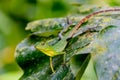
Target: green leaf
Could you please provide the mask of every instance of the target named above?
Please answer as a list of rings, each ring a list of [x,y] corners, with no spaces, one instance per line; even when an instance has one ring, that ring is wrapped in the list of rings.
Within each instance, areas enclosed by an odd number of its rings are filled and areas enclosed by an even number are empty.
[[[89,62],[89,63],[82,77],[80,77],[82,78],[78,80],[98,80],[95,68],[94,69],[94,64],[92,58]]]
[[[104,80],[109,79],[109,80],[113,79],[114,80],[118,79],[119,80],[120,71],[119,64],[119,42],[120,38],[119,33],[120,33],[120,29],[119,24],[120,26],[120,21],[118,15],[119,14],[115,14],[107,15],[109,14],[104,15],[100,15],[96,17],[91,18],[91,19],[80,27],[74,36],[71,40],[69,40],[67,45],[64,49],[65,54],[63,55],[55,56],[52,61],[54,69],[55,69],[55,73],[52,73],[51,69],[49,65],[49,56],[47,56],[43,53],[39,51],[35,48],[35,45],[39,42],[45,42],[45,43],[50,40],[54,40],[50,44],[55,44],[59,41],[57,36],[51,36],[51,34],[53,35],[52,29],[53,30],[57,31],[56,30],[54,23],[52,26],[46,23],[42,24],[44,22],[42,21],[38,21],[37,24],[33,24],[34,22],[28,25],[30,25],[35,26],[26,28],[32,32],[25,40],[24,40],[17,46],[16,53],[16,60],[20,67],[23,69],[24,73],[22,77],[19,79],[24,80],[34,80],[32,79],[41,80],[81,80],[79,79],[86,80],[84,79],[91,80]],[[73,26],[79,21],[81,17],[70,17],[70,19],[73,23],[72,26]],[[39,35],[39,31],[40,33],[44,33],[47,35],[49,31],[48,32],[46,31],[50,29],[50,33],[51,32],[49,36],[44,36]],[[53,19],[53,22],[58,20],[57,24],[58,24],[60,19]],[[56,48],[62,47],[58,45]],[[36,26],[40,24],[43,27],[39,26]],[[70,30],[73,28],[71,27],[68,29]],[[58,33],[55,33],[55,35],[58,35]],[[64,36],[67,33],[63,33]],[[64,60],[63,62],[63,58],[64,56]],[[88,56],[92,55],[91,56],[91,57]]]
[[[76,80],[80,80],[83,74],[84,73],[89,62],[91,57],[90,58],[90,54],[86,54],[82,55],[76,55],[72,57],[70,62],[71,66],[71,69],[73,73],[76,78]]]
[[[99,38],[98,36],[98,39],[94,43],[103,48],[105,49],[102,49],[102,53],[100,50],[99,53],[97,48],[97,53],[94,57],[94,61],[96,70],[98,77],[99,80],[107,80],[105,79],[114,80],[119,80],[120,78],[120,72],[119,74],[120,70],[119,65],[120,65],[119,60],[120,62],[119,56],[120,58],[119,50],[120,52],[120,47],[119,49],[120,43],[119,44],[120,40],[120,35],[119,37],[120,31],[120,27],[116,25],[117,26],[107,26],[110,28],[107,28],[104,32],[104,34],[101,30],[102,34],[101,33]],[[120,25],[119,23],[120,23],[120,21],[118,20],[119,22],[118,22],[115,23]]]

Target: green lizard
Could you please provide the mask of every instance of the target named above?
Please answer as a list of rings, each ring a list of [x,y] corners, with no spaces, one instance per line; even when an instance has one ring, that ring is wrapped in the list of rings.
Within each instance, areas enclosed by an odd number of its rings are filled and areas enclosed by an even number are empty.
[[[53,72],[54,72],[54,70],[52,64],[52,57],[56,56],[57,55],[64,54],[64,52],[63,51],[67,44],[69,39],[73,38],[73,37],[78,29],[83,23],[87,21],[93,16],[101,13],[115,11],[120,11],[120,9],[110,9],[106,10],[103,10],[96,12],[93,13],[88,15],[81,20],[80,21],[73,29],[74,30],[69,30],[71,31],[67,32],[65,36],[61,36],[62,33],[68,31],[66,30],[62,30],[62,31],[59,36],[61,40],[59,41],[57,41],[59,42],[54,45],[50,45],[47,43],[44,44],[44,45],[40,43],[36,45],[36,48],[45,54],[49,56],[50,56],[50,65]],[[77,36],[79,35],[78,33]],[[80,34],[82,34],[81,32]]]
[[[52,57],[56,56],[57,55],[64,54],[64,52],[63,51],[67,44],[66,38],[67,40],[69,33],[70,35],[70,31],[66,33],[64,37],[63,36],[62,34],[67,31],[70,25],[72,24],[68,17],[66,19],[66,24],[67,24],[65,28],[63,30],[62,29],[58,35],[60,40],[58,41],[59,42],[51,46],[49,43],[51,41],[46,42],[45,44],[41,43],[39,43],[35,46],[36,48],[37,49],[44,53],[45,54],[49,56],[50,56],[50,66],[52,70],[52,72],[55,72],[52,65]]]
[[[57,55],[64,54],[64,52],[63,51],[66,46],[68,42],[66,40],[68,37],[70,33],[70,31],[66,33],[64,37],[62,37],[62,39],[55,44],[51,46],[49,43],[49,42],[44,43],[46,44],[40,43],[39,42],[36,46],[36,48],[45,54],[49,56],[50,56],[50,66],[52,70],[52,72],[55,72],[52,65],[52,57],[56,56]]]

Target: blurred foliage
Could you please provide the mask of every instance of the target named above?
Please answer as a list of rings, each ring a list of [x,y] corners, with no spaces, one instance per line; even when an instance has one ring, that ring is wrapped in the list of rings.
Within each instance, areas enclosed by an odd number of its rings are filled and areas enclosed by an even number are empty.
[[[0,80],[10,80],[8,79],[4,79],[2,75],[2,78],[1,79],[1,75],[5,74],[6,72],[7,76],[11,71],[18,71],[20,70],[16,64],[14,58],[14,53],[16,44],[17,44],[26,36],[27,32],[23,30],[25,29],[25,27],[28,22],[33,21],[39,19],[57,17],[62,17],[73,14],[73,15],[77,13],[80,15],[80,14],[85,15],[97,10],[98,9],[99,9],[98,7],[111,6],[118,6],[120,5],[119,0],[107,0],[103,1],[99,0],[100,1],[96,0],[0,0],[0,59]],[[16,80],[17,79],[12,79],[12,76],[11,78],[12,80]],[[96,4],[97,5],[97,9],[96,6]],[[22,74],[21,71],[20,73]],[[78,7],[79,5],[79,9]]]
[[[111,6],[120,6],[120,0],[105,0],[106,2],[107,3]]]

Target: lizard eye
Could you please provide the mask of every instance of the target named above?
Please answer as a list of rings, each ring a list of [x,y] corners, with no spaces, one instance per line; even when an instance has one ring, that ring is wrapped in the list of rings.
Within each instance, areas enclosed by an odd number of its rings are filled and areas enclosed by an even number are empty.
[[[45,45],[45,42],[41,42],[41,45]]]

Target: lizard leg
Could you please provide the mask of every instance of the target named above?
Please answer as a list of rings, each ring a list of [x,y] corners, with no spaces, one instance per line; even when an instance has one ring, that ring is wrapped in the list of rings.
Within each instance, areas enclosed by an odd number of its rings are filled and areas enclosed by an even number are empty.
[[[64,53],[63,56],[63,63],[66,63],[66,53]]]
[[[62,29],[58,35],[60,40],[61,38],[62,40],[63,36],[62,34],[67,31],[69,27],[72,23],[69,18],[70,17],[66,17],[66,23],[67,23],[65,28],[63,30]]]
[[[55,73],[52,63],[52,57],[50,57],[50,66],[53,73]]]
[[[67,65],[66,58],[66,54],[65,56],[66,52],[63,56],[63,61],[62,66],[63,68],[67,68],[66,63]]]

